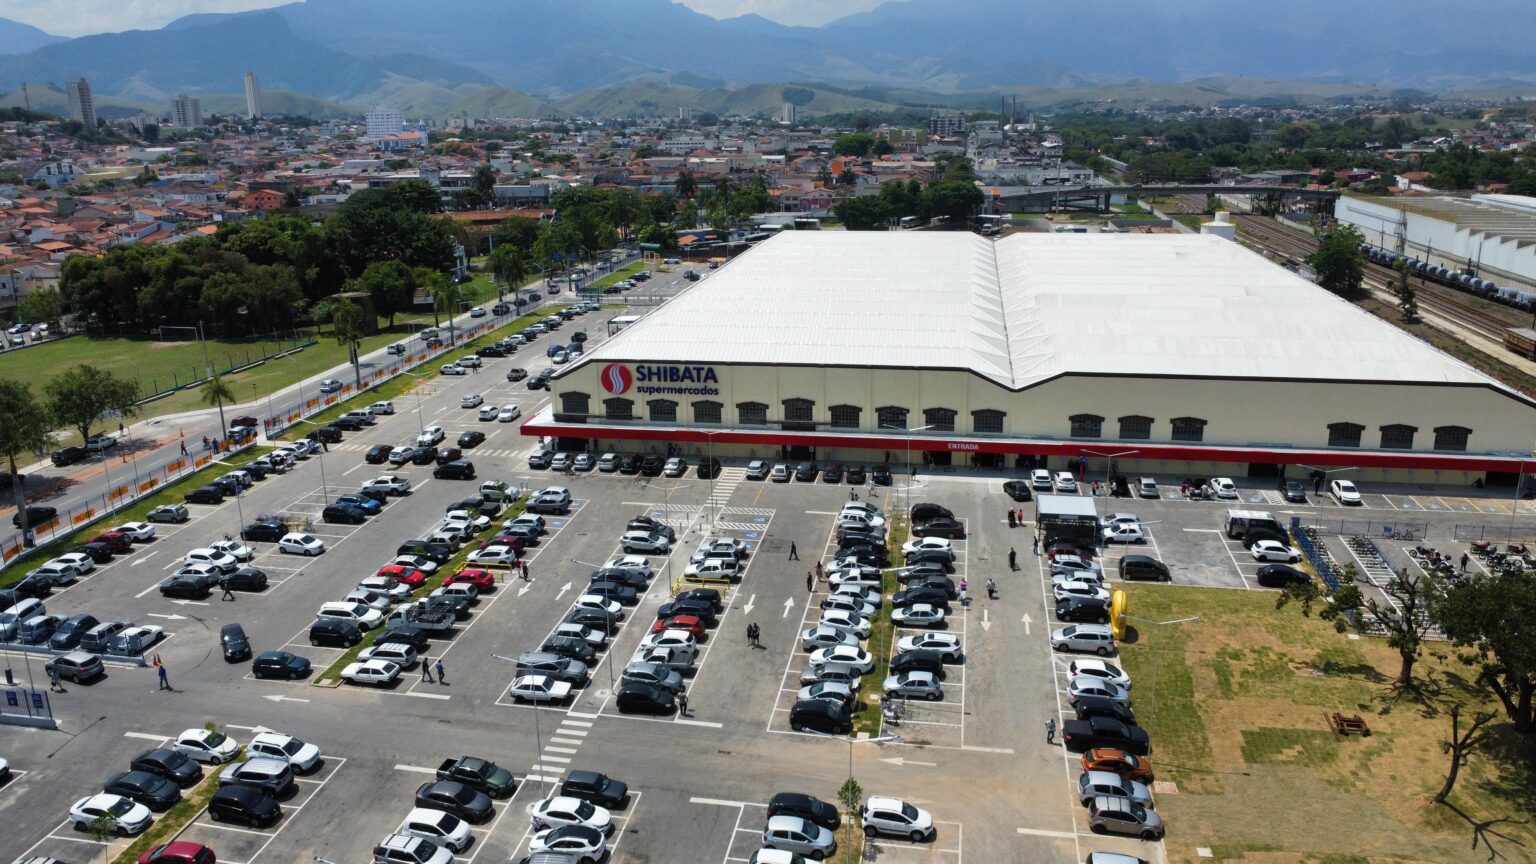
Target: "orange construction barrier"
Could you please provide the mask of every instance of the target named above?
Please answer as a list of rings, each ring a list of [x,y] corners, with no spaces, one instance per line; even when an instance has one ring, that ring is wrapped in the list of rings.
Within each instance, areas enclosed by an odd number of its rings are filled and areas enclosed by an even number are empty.
[[[0,558],[7,562],[21,553],[22,548],[19,544],[0,551]]]
[[[141,493],[145,492],[156,487],[159,483],[158,478],[152,479],[139,484],[138,491]]]

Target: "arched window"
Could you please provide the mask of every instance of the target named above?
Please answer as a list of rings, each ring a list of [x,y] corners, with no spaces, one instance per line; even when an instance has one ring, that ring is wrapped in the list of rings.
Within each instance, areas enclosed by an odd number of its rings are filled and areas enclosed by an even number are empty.
[[[897,406],[884,406],[876,409],[879,428],[889,430],[902,430],[907,429],[909,409]]]
[[[856,405],[843,404],[831,406],[829,410],[830,424],[833,428],[856,429],[860,427],[862,408]]]
[[[722,404],[716,401],[700,400],[692,403],[694,422],[702,424],[722,424]]]
[[[1381,449],[1411,449],[1413,445],[1413,439],[1417,428],[1404,424],[1390,424],[1380,427],[1381,435]]]
[[[1444,426],[1435,428],[1435,450],[1458,451],[1466,451],[1468,444],[1468,440],[1472,430],[1466,427],[1454,426]]]
[[[953,432],[955,418],[957,414],[955,410],[944,408],[930,408],[924,410],[924,425],[931,427],[928,431],[943,432]]]
[[[675,423],[677,419],[677,411],[678,403],[672,400],[662,399],[654,399],[647,402],[650,422],[665,423]]]
[[[1333,447],[1361,447],[1363,432],[1365,427],[1361,424],[1343,421],[1328,424],[1329,435],[1328,446]]]
[[[1203,440],[1204,429],[1208,422],[1204,419],[1191,417],[1182,417],[1171,420],[1172,441],[1199,442]]]
[[[1076,438],[1102,438],[1102,427],[1104,419],[1102,416],[1090,414],[1076,414],[1069,417],[1071,426],[1070,436]]]
[[[604,400],[606,420],[627,421],[634,419],[634,401],[630,399],[615,397]]]
[[[783,400],[783,418],[785,422],[810,423],[814,421],[814,410],[815,402],[811,400],[797,397]]]
[[[583,392],[568,391],[560,394],[560,411],[555,418],[557,422],[580,423],[586,423],[590,408],[590,395]]]
[[[1127,415],[1119,418],[1120,432],[1119,439],[1136,440],[1143,440],[1150,439],[1153,420],[1152,418],[1139,415]]]
[[[973,419],[973,432],[981,434],[1001,434],[1004,430],[1004,423],[1006,412],[994,409],[979,409],[971,412]]]
[[[759,402],[746,402],[737,404],[740,425],[767,425],[767,405]]]

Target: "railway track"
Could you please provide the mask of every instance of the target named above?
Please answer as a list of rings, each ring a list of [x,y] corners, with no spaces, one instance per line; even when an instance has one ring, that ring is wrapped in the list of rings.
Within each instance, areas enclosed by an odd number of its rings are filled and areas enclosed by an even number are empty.
[[[1424,283],[1416,292],[1416,299],[1421,311],[1434,314],[1461,328],[1469,330],[1496,344],[1502,344],[1504,331],[1513,324],[1508,320],[1474,307],[1450,295],[1449,291]],[[1241,231],[1253,238],[1251,245],[1285,255],[1300,263],[1318,247],[1315,238],[1307,232],[1280,224],[1268,218],[1246,214],[1234,214],[1233,219]],[[1398,277],[1396,270],[1366,261],[1365,271],[1367,288],[1386,295],[1383,299],[1396,302],[1391,287]]]

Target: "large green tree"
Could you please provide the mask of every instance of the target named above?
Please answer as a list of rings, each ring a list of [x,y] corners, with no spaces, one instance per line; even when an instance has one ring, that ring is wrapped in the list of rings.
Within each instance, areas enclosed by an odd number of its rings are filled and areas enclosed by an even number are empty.
[[[1358,248],[1364,239],[1360,231],[1351,225],[1338,224],[1324,230],[1319,239],[1319,247],[1307,258],[1307,262],[1317,272],[1317,284],[1343,298],[1353,300],[1364,296],[1363,282],[1364,276],[1364,257]]]
[[[339,344],[347,345],[350,361],[354,368],[355,382],[358,391],[362,390],[359,349],[364,333],[364,310],[351,300],[343,298],[337,301],[332,307],[332,319],[333,331]]]
[[[861,196],[844,199],[833,207],[833,211],[839,220],[843,222],[847,230],[856,231],[887,230],[892,213],[891,206],[880,196]]]
[[[1342,632],[1348,620],[1363,616],[1377,629],[1386,633],[1388,645],[1399,653],[1400,665],[1396,686],[1403,689],[1412,686],[1414,665],[1422,651],[1424,641],[1433,624],[1429,613],[1432,598],[1443,590],[1441,580],[1428,574],[1415,575],[1405,568],[1394,575],[1381,587],[1391,602],[1382,602],[1361,592],[1359,572],[1351,564],[1344,567],[1340,580],[1340,589],[1330,597],[1324,597],[1316,581],[1289,584],[1276,598],[1278,609],[1293,601],[1298,602],[1304,615],[1310,615],[1313,604],[1327,600],[1318,617],[1331,621]]]
[[[219,413],[220,427],[227,435],[228,427],[225,417],[224,406],[226,402],[234,403],[236,399],[232,386],[220,374],[213,374],[202,384],[200,399],[205,405],[216,406]]]
[[[372,300],[376,312],[386,317],[392,327],[397,315],[410,310],[413,306],[417,284],[414,271],[400,261],[375,261],[367,266],[361,275],[349,284],[349,290],[367,292]]]
[[[72,427],[79,432],[82,442],[89,440],[93,426],[111,412],[122,416],[135,416],[138,410],[134,403],[140,394],[137,381],[120,378],[112,373],[89,365],[81,364],[64,370],[44,385],[49,411],[58,424]]]
[[[545,229],[544,223],[534,218],[513,216],[502,221],[492,232],[492,239],[495,246],[511,245],[530,255],[538,238]]]
[[[513,245],[502,245],[493,250],[486,263],[498,286],[498,298],[502,297],[505,288],[511,287],[515,292],[530,275],[527,259],[519,248]]]
[[[17,459],[28,454],[44,450],[50,442],[51,419],[43,403],[35,399],[23,382],[0,378],[0,416],[5,419],[0,424],[0,455],[5,457],[16,507],[22,516],[24,529],[28,527],[25,522],[26,505],[23,479],[19,474]]]
[[[874,137],[866,132],[855,132],[842,135],[835,139],[833,143],[833,151],[839,155],[849,155],[863,157],[869,154],[875,143]]]
[[[1527,571],[1516,574],[1497,573],[1466,581],[1446,591],[1432,606],[1431,615],[1441,630],[1456,646],[1471,649],[1461,660],[1478,669],[1478,680],[1492,690],[1517,730],[1527,734],[1536,729],[1533,719],[1533,698],[1536,694],[1536,641],[1530,634],[1530,622],[1536,619],[1536,573]]]
[[[17,304],[17,317],[24,322],[36,324],[58,322],[61,310],[61,297],[59,291],[53,288],[42,288],[26,294]]]

